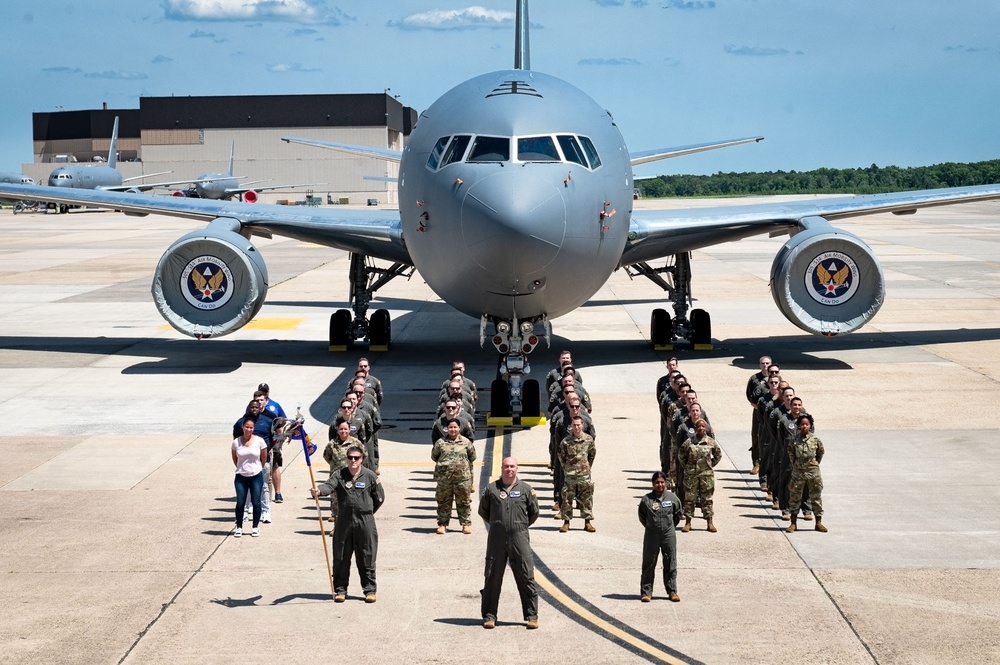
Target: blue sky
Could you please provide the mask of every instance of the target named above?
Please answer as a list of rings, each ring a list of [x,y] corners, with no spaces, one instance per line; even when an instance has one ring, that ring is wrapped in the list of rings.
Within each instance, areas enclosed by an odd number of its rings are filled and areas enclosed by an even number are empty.
[[[764,143],[640,166],[637,174],[860,167],[872,164],[909,166],[1000,158],[1000,3],[992,0],[710,0],[530,0],[532,68],[567,79],[613,113],[632,152],[760,134]],[[422,111],[447,89],[472,76],[513,66],[513,0],[305,0],[3,0],[0,7],[8,65],[2,73],[4,101],[0,108],[0,170],[16,170],[31,159],[31,112],[60,109],[137,108],[139,96],[238,94],[355,93],[390,90],[405,104]]]

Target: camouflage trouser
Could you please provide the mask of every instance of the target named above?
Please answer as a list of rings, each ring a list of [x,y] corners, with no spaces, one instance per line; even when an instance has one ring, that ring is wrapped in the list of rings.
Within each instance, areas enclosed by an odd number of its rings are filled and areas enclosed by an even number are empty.
[[[715,486],[714,472],[697,474],[687,473],[684,477],[684,493],[683,514],[685,518],[693,518],[696,498],[700,495],[701,499],[702,514],[706,518],[712,518],[714,514],[713,508],[714,504],[713,498]]]
[[[463,525],[471,525],[471,504],[472,484],[471,479],[438,479],[436,491],[437,509],[437,525],[447,526],[450,522],[453,501],[456,507],[459,523]]]
[[[820,517],[824,514],[821,495],[823,484],[819,470],[804,473],[793,470],[789,484],[789,511],[792,515],[796,515],[799,509],[803,494],[804,488],[808,488],[809,497],[811,500],[813,511],[816,517]]]
[[[564,476],[561,494],[561,516],[565,522],[571,519],[574,501],[578,503],[581,515],[585,520],[593,520],[593,502],[594,484],[590,476]]]

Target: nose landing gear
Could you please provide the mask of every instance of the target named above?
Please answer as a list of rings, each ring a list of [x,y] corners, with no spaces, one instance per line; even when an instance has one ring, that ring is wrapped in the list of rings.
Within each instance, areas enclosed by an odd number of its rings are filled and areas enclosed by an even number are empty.
[[[506,425],[534,426],[545,423],[538,380],[525,378],[531,372],[527,356],[543,339],[534,333],[536,325],[541,324],[546,345],[550,345],[551,329],[549,322],[544,316],[520,320],[506,320],[484,315],[481,320],[481,347],[489,339],[499,353],[497,375],[491,386],[491,400],[488,424],[493,426]],[[487,337],[486,330],[490,324],[494,329],[493,335]]]

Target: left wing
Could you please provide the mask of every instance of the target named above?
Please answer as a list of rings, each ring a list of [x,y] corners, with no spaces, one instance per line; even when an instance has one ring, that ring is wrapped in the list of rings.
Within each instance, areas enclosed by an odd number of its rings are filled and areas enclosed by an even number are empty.
[[[289,143],[294,143],[329,149],[354,155],[371,157],[399,163],[401,159],[402,152],[400,151],[348,144],[322,141],[311,139],[292,137],[282,137],[282,141]]]
[[[679,322],[696,348],[710,341],[710,322],[704,310],[692,310],[690,322],[684,318],[691,301],[690,286],[691,273],[688,251],[764,233],[791,236],[774,257],[768,282],[777,307],[787,319],[805,331],[824,336],[850,332],[862,326],[876,314],[885,298],[885,281],[879,261],[872,250],[858,236],[829,224],[834,220],[879,213],[910,214],[920,208],[970,202],[1000,199],[1000,185],[977,186],[788,202],[776,202],[739,206],[676,210],[639,210],[632,213],[628,238],[620,262],[631,274],[646,276],[672,293],[675,319],[673,325],[664,310],[655,310],[651,334],[654,344],[668,344]],[[672,255],[674,264],[659,269],[648,265],[647,261]],[[673,282],[663,280],[666,273]]]
[[[226,196],[232,196],[239,195],[241,196],[249,191],[259,192],[307,187],[314,187],[324,185],[327,183],[308,183],[264,186],[260,187],[256,186],[249,186],[255,183],[249,182],[247,183],[242,183],[240,187],[228,188],[225,191]]]
[[[638,165],[660,160],[693,154],[717,149],[763,141],[763,136],[750,137],[690,145],[671,148],[666,148],[630,153],[630,160],[633,167]]]

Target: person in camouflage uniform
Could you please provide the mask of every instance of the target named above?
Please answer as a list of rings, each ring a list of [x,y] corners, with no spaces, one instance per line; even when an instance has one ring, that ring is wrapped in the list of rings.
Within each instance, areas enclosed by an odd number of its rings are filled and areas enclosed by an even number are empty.
[[[452,503],[454,502],[463,533],[471,535],[472,464],[476,458],[476,451],[472,442],[460,434],[461,426],[458,418],[450,418],[447,422],[446,435],[435,442],[430,455],[435,464],[437,511],[437,534],[444,534],[451,518]]]
[[[329,465],[329,471],[331,480],[341,469],[347,467],[347,449],[353,445],[362,446],[361,442],[351,435],[351,428],[349,423],[341,420],[336,427],[337,437],[329,442],[323,453],[323,458]],[[330,515],[326,520],[334,523],[338,514],[338,504],[336,495],[330,494]]]
[[[593,499],[594,485],[591,475],[591,468],[596,455],[596,447],[593,437],[583,431],[583,419],[579,415],[572,417],[570,434],[559,443],[558,456],[563,475],[563,484],[561,494],[561,513],[563,524],[559,531],[564,534],[569,528],[574,502],[578,502],[581,514],[585,521],[584,530],[591,533],[597,531],[593,524]]]
[[[708,425],[704,419],[698,419],[695,423],[695,440],[684,443],[681,453],[681,460],[684,465],[684,479],[685,489],[683,501],[683,511],[686,522],[681,532],[690,532],[696,498],[700,495],[703,516],[707,519],[707,530],[713,533],[717,531],[714,522],[713,498],[715,486],[713,468],[721,461],[722,453],[718,443],[706,433]]]
[[[791,523],[785,532],[792,533],[796,532],[796,520],[804,488],[808,487],[815,517],[815,531],[828,532],[827,527],[822,524],[823,505],[821,496],[823,485],[820,469],[820,464],[825,452],[822,441],[811,431],[812,423],[809,416],[803,415],[797,419],[798,435],[788,443],[787,450],[791,465],[791,477],[789,485],[789,506]]]

